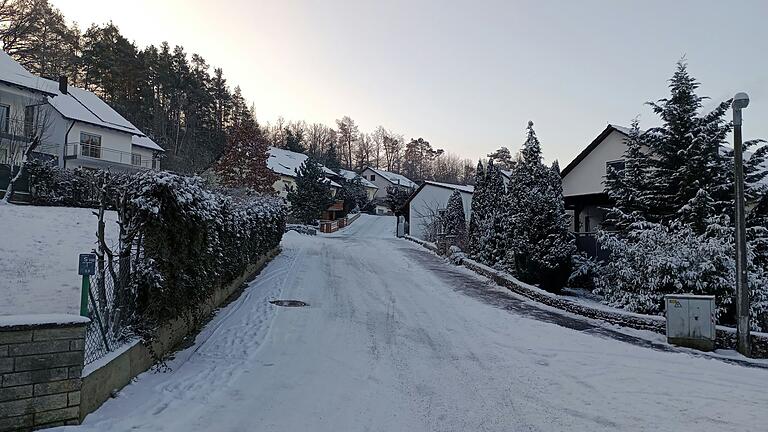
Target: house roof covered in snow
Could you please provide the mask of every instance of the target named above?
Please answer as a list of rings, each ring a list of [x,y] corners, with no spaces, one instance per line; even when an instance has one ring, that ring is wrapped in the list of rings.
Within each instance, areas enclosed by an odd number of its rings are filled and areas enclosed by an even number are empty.
[[[457,190],[463,193],[474,194],[474,186],[470,185],[462,185],[429,181],[424,181],[410,196],[404,205],[405,206],[409,206],[412,200],[424,189],[428,186],[433,186],[453,190]]]
[[[378,189],[378,186],[377,186],[366,179],[359,174],[355,172],[350,170],[340,169],[338,174],[347,180],[358,179],[364,187]]]
[[[267,165],[269,169],[278,174],[295,177],[298,169],[307,159],[308,155],[274,147],[269,147],[268,154]],[[334,176],[337,174],[325,166],[321,165],[321,167],[327,175]]]
[[[373,171],[391,183],[397,185],[405,186],[411,188],[416,188],[418,185],[403,175],[376,168],[368,167],[366,168]]]
[[[132,135],[132,145],[141,147],[157,151],[163,151],[165,150],[148,137],[146,136]]]
[[[430,181],[425,181],[424,184],[455,190],[459,190],[461,192],[470,193],[474,193],[474,186],[470,185],[461,185],[455,184],[445,183]]]
[[[580,153],[561,171],[561,177],[566,176],[571,171],[583,160],[614,131],[615,131],[627,136],[629,135],[630,129],[626,127],[610,124],[608,124],[606,128]]]
[[[14,60],[4,51],[0,51],[0,82],[10,85],[44,93],[50,95],[54,95],[59,94],[57,86],[51,87],[51,81],[36,76],[27,71],[24,67]]]
[[[0,81],[25,88],[42,92],[49,96],[48,103],[65,118],[143,137],[144,133],[128,121],[92,92],[72,86],[68,86],[66,95],[60,91],[58,82],[35,76],[14,60],[4,51],[0,51]],[[146,148],[150,140],[135,144]],[[152,149],[163,151],[156,143],[152,142]]]

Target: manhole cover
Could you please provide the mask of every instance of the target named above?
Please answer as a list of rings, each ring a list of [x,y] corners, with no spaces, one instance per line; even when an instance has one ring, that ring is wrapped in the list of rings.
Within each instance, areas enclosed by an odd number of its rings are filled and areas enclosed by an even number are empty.
[[[279,306],[288,307],[303,307],[308,306],[310,305],[302,301],[296,300],[273,300],[269,303]]]

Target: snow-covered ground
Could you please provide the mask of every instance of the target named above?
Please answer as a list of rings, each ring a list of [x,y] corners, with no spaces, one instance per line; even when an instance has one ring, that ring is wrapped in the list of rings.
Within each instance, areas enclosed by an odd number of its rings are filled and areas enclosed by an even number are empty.
[[[364,215],[349,227],[331,235],[306,236],[291,232],[285,235],[282,254],[269,264],[237,301],[222,309],[197,338],[196,343],[169,362],[173,372],[145,374],[74,429],[86,431],[497,431],[661,431],[728,431],[763,430],[768,423],[768,370],[738,366],[681,352],[648,349],[597,334],[538,320],[533,313],[496,306],[468,294],[465,284],[484,283],[467,275],[454,281],[439,273],[438,257],[417,258],[429,252],[410,242],[393,238],[394,218]],[[303,300],[311,306],[303,308],[281,308],[267,303],[275,298]]]
[[[97,219],[90,209],[9,205],[0,205],[0,300],[0,315],[23,314],[79,313],[81,278],[77,273],[78,257],[79,253],[90,253],[96,244]],[[107,212],[106,234],[108,239],[117,238],[118,229],[115,212]]]

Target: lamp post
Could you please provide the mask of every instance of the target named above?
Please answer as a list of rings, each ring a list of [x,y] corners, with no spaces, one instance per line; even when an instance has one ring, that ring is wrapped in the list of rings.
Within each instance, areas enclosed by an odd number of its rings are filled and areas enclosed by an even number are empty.
[[[733,112],[734,138],[734,170],[736,246],[736,308],[737,330],[737,350],[745,356],[750,356],[751,352],[750,341],[750,327],[749,320],[750,302],[749,289],[747,281],[747,260],[745,212],[744,181],[742,139],[742,110],[748,106],[749,98],[746,93],[740,92],[734,96],[732,104]]]

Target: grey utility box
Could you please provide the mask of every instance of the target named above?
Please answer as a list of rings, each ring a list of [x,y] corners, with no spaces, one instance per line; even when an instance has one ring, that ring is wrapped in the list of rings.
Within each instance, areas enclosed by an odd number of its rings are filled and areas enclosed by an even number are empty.
[[[710,351],[714,349],[716,336],[715,319],[715,296],[709,295],[682,295],[665,295],[666,317],[666,327],[668,342],[672,344],[694,348],[701,350]]]

